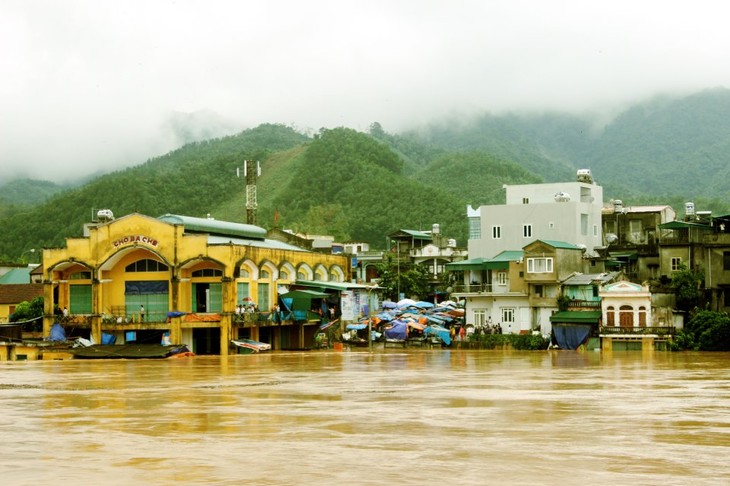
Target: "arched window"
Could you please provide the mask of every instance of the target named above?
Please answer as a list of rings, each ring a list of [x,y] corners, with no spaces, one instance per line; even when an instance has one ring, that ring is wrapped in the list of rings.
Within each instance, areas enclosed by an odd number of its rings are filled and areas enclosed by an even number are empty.
[[[640,305],[639,310],[638,318],[639,320],[639,326],[642,327],[646,327],[647,325],[647,312],[646,307]]]
[[[607,309],[606,318],[607,320],[606,325],[609,327],[614,327],[615,325],[615,310],[613,306],[608,306]]]
[[[622,305],[619,310],[619,322],[621,327],[634,327],[634,311],[632,306],[628,305]]]

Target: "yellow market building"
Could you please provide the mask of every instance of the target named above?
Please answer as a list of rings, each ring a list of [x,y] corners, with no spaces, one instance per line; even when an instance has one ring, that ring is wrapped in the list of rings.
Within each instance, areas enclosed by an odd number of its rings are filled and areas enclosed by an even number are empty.
[[[173,344],[188,344],[196,354],[229,354],[230,340],[244,337],[271,343],[273,349],[302,349],[313,341],[321,320],[315,311],[341,306],[341,294],[332,290],[347,289],[351,278],[349,257],[319,253],[267,238],[265,229],[251,225],[169,214],[156,218],[135,213],[117,219],[109,218],[85,225],[83,237],[67,238],[65,247],[43,249],[44,335],[48,336],[53,322],[61,322],[69,336],[87,337],[99,344],[112,335],[116,343],[169,341]],[[274,312],[280,295],[296,290],[300,308],[296,318],[292,312]]]

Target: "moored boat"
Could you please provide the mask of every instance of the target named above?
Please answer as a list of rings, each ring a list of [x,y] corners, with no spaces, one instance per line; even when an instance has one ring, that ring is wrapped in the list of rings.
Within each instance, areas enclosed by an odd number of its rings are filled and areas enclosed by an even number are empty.
[[[72,348],[70,351],[75,359],[157,359],[175,357],[185,357],[194,355],[187,345],[174,345],[142,344],[130,343],[132,344],[114,345],[94,345],[83,347]]]
[[[270,344],[257,341],[249,339],[239,339],[237,340],[231,340],[231,342],[238,350],[238,354],[252,354],[270,350],[271,346]]]

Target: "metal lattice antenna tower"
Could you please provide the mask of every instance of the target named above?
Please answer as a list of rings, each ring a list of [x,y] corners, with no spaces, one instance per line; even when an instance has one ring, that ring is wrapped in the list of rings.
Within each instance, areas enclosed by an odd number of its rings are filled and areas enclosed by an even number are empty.
[[[244,163],[244,175],[246,182],[246,220],[248,224],[255,225],[256,223],[257,197],[257,179],[261,172],[259,161],[245,160]]]

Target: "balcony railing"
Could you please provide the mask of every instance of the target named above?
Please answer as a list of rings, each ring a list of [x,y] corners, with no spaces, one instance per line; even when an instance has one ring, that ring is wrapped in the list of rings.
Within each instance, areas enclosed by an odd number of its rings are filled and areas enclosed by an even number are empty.
[[[601,301],[597,300],[598,301],[580,300],[568,300],[567,303],[567,307],[570,309],[582,308],[599,309],[601,308]]]
[[[671,336],[675,334],[675,327],[631,327],[609,326],[602,326],[600,329],[600,334],[641,335],[648,335]]]
[[[477,283],[473,284],[458,284],[453,286],[455,293],[490,293],[495,292],[496,285],[492,284]],[[506,287],[502,285],[498,287]]]

